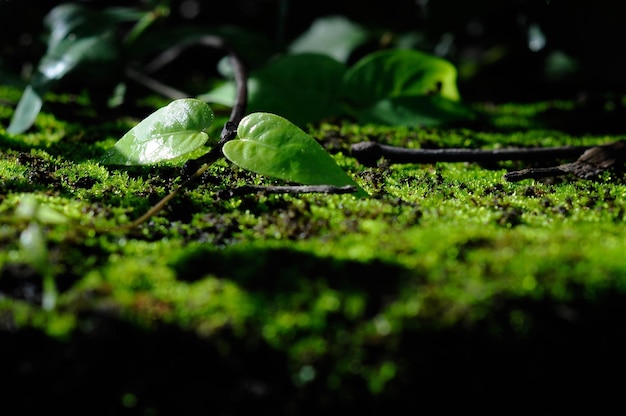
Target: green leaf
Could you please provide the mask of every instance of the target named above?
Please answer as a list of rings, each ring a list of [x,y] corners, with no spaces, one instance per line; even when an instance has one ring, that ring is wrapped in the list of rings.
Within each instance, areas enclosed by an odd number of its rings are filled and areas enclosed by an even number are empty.
[[[89,64],[89,71],[99,72],[95,69],[99,66],[101,71],[100,76],[103,73],[101,65],[117,60],[119,56],[116,48],[112,32],[102,32],[94,35],[82,38],[69,38],[59,43],[57,47],[46,54],[40,62],[38,69],[39,73],[43,76],[44,81],[53,81],[61,79],[69,72],[74,70],[80,65],[84,65]]]
[[[357,186],[359,196],[367,195],[335,162],[317,141],[289,121],[277,115],[268,113],[253,113],[243,118],[238,127],[238,133],[239,139],[228,142],[223,146],[223,154],[233,163],[243,168],[266,176],[278,178],[287,181],[308,185],[326,185],[343,186],[350,185]]]
[[[44,224],[58,224],[65,223],[69,220],[65,215],[61,213],[49,206],[38,202],[33,194],[24,194],[21,199],[15,213],[16,217]]]
[[[343,77],[346,69],[345,65],[327,56],[315,54],[300,54],[281,57],[251,75],[248,82],[248,112],[268,112],[278,114],[301,126],[343,113],[343,108],[340,103],[341,86]],[[236,94],[233,82],[229,82],[200,97],[203,101],[219,103],[232,106]]]
[[[364,58],[347,71],[344,80],[344,90],[345,98],[350,105],[350,110],[360,123],[369,123],[387,125],[399,125],[415,127],[422,126],[435,126],[474,119],[474,114],[470,109],[459,102],[459,95],[456,83],[456,69],[452,64],[442,59],[414,50],[393,50],[374,53]]]
[[[50,34],[48,41],[48,50],[54,50],[63,42],[70,38],[78,39],[92,36],[96,34],[111,30],[115,24],[122,22],[135,21],[141,19],[146,13],[133,8],[121,7],[112,7],[104,9],[100,11],[93,11],[82,5],[71,3],[65,3],[57,6],[52,9],[44,19],[46,26],[49,30]]]
[[[37,91],[33,86],[29,85],[24,91],[17,106],[11,121],[7,129],[7,133],[14,134],[19,134],[27,130],[34,122],[42,107],[43,102],[42,98],[44,90]]]
[[[418,127],[431,127],[458,122],[472,120],[475,114],[467,107],[461,103],[438,96],[406,96],[400,97],[386,98],[375,103],[369,107],[357,110],[355,115],[360,123],[365,124],[369,123],[383,125]]]
[[[106,155],[102,162],[106,164],[127,165],[145,165],[178,158],[195,150],[206,143],[208,136],[204,131],[213,121],[213,112],[207,104],[197,99],[181,99],[175,101],[151,114],[123,136]]]
[[[114,12],[114,9],[107,9],[102,12],[95,12],[76,4],[63,4],[54,8],[46,17],[45,21],[50,31],[47,52],[40,62],[38,68],[38,72],[42,78],[39,82],[42,84],[60,79],[70,72],[80,68],[91,74],[96,74],[102,78],[110,68],[119,61],[121,54],[115,31],[117,23],[131,18]]]
[[[460,97],[456,84],[456,68],[449,62],[437,57],[421,52],[413,50],[391,50],[372,53],[362,59],[346,72],[344,80],[344,92],[347,100],[353,105],[367,107],[383,99],[395,97],[423,95],[438,95],[453,101],[458,101]]]
[[[27,130],[34,122],[41,108],[43,95],[52,88],[55,83],[77,68],[81,67],[91,74],[97,74],[101,83],[108,70],[112,68],[119,59],[120,53],[115,37],[114,24],[119,20],[115,15],[99,14],[88,10],[81,6],[73,4],[64,4],[54,8],[48,15],[45,20],[50,32],[47,52],[42,58],[34,75],[30,85],[24,92],[17,107],[7,131],[13,134],[21,133]]]
[[[309,29],[291,43],[288,49],[290,53],[318,53],[327,55],[335,59],[340,62],[346,63],[352,52],[359,46],[368,40],[369,36],[364,28],[356,24],[342,16],[327,16],[315,20]]]

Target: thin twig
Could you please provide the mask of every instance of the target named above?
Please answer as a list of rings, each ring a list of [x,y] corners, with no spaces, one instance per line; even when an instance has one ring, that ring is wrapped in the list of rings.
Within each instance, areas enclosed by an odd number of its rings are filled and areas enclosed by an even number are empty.
[[[508,172],[503,176],[507,181],[516,182],[525,179],[539,179],[552,176],[558,176],[570,173],[584,179],[588,179],[596,177],[606,170],[626,160],[626,141],[621,140],[614,142],[589,148],[574,162],[546,168],[529,168],[517,171]]]
[[[304,185],[282,186],[245,185],[240,187],[221,191],[218,195],[218,198],[225,199],[253,193],[280,194],[293,194],[314,193],[339,194],[352,193],[356,191],[356,186],[350,185],[343,186],[323,185]]]
[[[540,179],[550,177],[560,176],[565,175],[570,172],[562,167],[565,165],[561,165],[557,166],[538,168],[528,168],[520,170],[508,172],[504,175],[504,179],[510,182],[517,182],[526,179]]]
[[[130,79],[145,87],[150,89],[168,98],[175,100],[189,97],[189,94],[162,83],[156,79],[152,78],[138,70],[130,67],[125,69],[125,75]]]
[[[351,146],[351,154],[360,162],[367,166],[375,166],[377,161],[382,157],[392,164],[413,163],[458,162],[493,162],[509,160],[544,160],[564,158],[575,158],[582,154],[590,146],[572,146],[537,148],[513,148],[486,150],[480,149],[451,148],[433,149],[413,149],[384,145],[374,142],[359,142]]]

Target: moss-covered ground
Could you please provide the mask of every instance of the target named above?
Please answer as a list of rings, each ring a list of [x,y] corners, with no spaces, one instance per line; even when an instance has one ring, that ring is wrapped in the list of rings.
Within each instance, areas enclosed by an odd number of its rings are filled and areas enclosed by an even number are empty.
[[[97,163],[109,147],[150,110],[148,101],[135,115],[109,112],[95,113],[85,96],[53,96],[29,133],[9,136],[0,126],[0,360],[4,385],[0,407],[29,414],[55,408],[78,414],[317,414],[322,411],[344,411],[374,414],[460,409],[502,414],[531,411],[535,414],[562,414],[583,404],[598,406],[617,402],[624,370],[626,287],[626,243],[624,227],[626,185],[621,171],[607,171],[594,181],[567,176],[541,181],[505,182],[505,171],[527,166],[515,161],[489,166],[467,163],[392,165],[381,160],[376,167],[364,167],[349,155],[350,144],[365,140],[408,147],[452,147],[481,148],[603,144],[621,138],[610,109],[579,109],[575,103],[563,102],[475,106],[483,117],[470,125],[453,128],[408,129],[329,122],[308,129],[372,197],[360,200],[350,195],[278,195],[261,193],[232,197],[223,191],[242,185],[275,183],[221,161],[211,167],[201,183],[178,196],[167,208],[135,230],[114,229],[136,218],[180,183],[180,163],[138,168],[112,168]],[[37,263],[29,255],[23,232],[35,221],[18,215],[19,204],[33,194],[40,208],[57,210],[65,221],[41,224],[45,258]],[[0,125],[6,128],[21,91],[4,87],[0,104]],[[42,275],[53,276],[59,293],[54,309],[42,309]]]

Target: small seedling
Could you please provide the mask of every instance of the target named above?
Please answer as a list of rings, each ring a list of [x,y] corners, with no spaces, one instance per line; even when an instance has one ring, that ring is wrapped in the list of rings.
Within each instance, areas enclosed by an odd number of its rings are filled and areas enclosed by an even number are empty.
[[[216,152],[220,150],[226,158],[238,166],[259,174],[305,185],[319,185],[323,187],[295,188],[303,192],[331,192],[333,188],[340,194],[352,190],[360,197],[367,196],[366,192],[338,166],[332,157],[311,137],[289,121],[277,115],[266,113],[252,113],[241,120],[237,127],[238,140],[220,140],[209,153],[199,160],[210,159],[211,164],[217,157]],[[212,112],[206,103],[192,99],[180,99],[153,113],[122,137],[105,157],[102,163],[122,165],[136,165],[151,164],[182,156],[202,146],[208,137],[204,131],[212,120]],[[139,219],[142,222],[159,210],[162,204],[174,197],[182,188],[186,187],[209,166],[206,162],[189,179]],[[231,133],[227,125],[225,129],[229,137]]]
[[[430,125],[471,118],[473,114],[461,104],[456,84],[456,69],[451,63],[426,53],[412,50],[391,50],[376,52],[364,57],[351,67],[332,57],[314,53],[292,54],[267,63],[249,79],[233,49],[220,37],[203,34],[192,39],[174,37],[165,44],[167,50],[155,60],[167,63],[185,47],[195,43],[227,52],[234,80],[202,97],[206,100],[216,100],[233,108],[219,139],[210,144],[212,149],[202,157],[188,162],[182,176],[182,184],[133,224],[145,220],[183,189],[198,179],[214,161],[223,156],[240,167],[267,176],[307,186],[322,186],[325,193],[334,186],[339,193],[354,188],[358,197],[367,196],[366,192],[336,164],[334,160],[317,142],[298,127],[328,117],[355,117],[358,121],[411,126]],[[41,108],[43,94],[70,72],[122,68],[128,77],[142,82],[153,81],[139,72],[140,66],[129,66],[121,57],[131,54],[137,63],[155,51],[148,49],[145,33],[160,13],[156,9],[147,13],[131,9],[111,8],[97,14],[80,5],[64,4],[53,9],[46,19],[50,33],[47,52],[39,64],[37,72],[18,105],[7,132],[20,133],[29,128]],[[205,102],[191,98],[181,98],[156,111],[124,135],[101,161],[107,165],[147,165],[175,159],[183,160],[210,140],[206,132],[213,120],[213,112]],[[135,22],[134,26],[123,40],[114,38],[120,22]],[[248,104],[248,89],[251,113],[244,118]],[[152,63],[142,68],[149,73]],[[185,95],[177,90],[175,96]]]

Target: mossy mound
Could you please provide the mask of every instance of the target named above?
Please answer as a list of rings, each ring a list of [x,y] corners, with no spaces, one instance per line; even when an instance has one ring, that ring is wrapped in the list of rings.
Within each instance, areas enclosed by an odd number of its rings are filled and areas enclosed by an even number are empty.
[[[558,414],[585,404],[612,404],[621,386],[613,380],[625,369],[621,357],[626,341],[623,324],[626,295],[626,241],[623,237],[626,189],[622,173],[613,169],[592,182],[567,176],[548,181],[505,182],[503,173],[521,164],[513,162],[487,166],[464,163],[362,166],[348,154],[350,144],[364,140],[409,147],[489,148],[515,146],[593,145],[618,140],[615,135],[561,129],[568,110],[579,116],[573,102],[476,107],[485,117],[470,126],[447,129],[412,129],[327,123],[309,129],[372,197],[361,200],[349,195],[277,195],[260,193],[228,198],[224,191],[245,184],[268,184],[273,182],[221,161],[210,168],[201,184],[183,193],[146,224],[128,231],[115,228],[136,218],[180,183],[180,165],[119,169],[101,166],[97,161],[136,120],[114,115],[68,121],[46,110],[28,134],[8,135],[0,128],[0,246],[0,354],[5,384],[3,408],[29,413],[59,408],[69,413],[112,414],[270,413],[303,415],[329,411],[365,412],[475,410],[485,413],[521,413],[541,405],[546,414]],[[26,195],[33,195],[38,204],[62,214],[64,222],[40,224],[45,240],[45,270],[31,262],[21,238],[30,221],[15,213]],[[42,308],[42,273],[53,277],[60,295],[53,310]],[[0,107],[0,125],[6,126],[12,113],[10,102]],[[88,107],[88,102],[58,100],[54,107]]]

